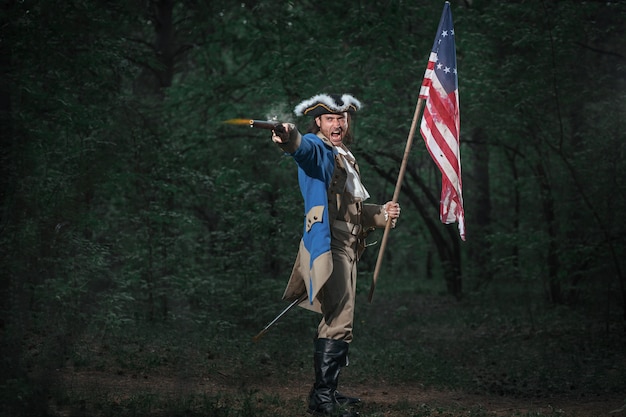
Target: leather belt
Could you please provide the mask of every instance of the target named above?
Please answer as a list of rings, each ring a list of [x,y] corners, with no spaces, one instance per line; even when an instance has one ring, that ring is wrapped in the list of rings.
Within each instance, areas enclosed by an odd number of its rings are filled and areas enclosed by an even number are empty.
[[[337,229],[341,231],[349,233],[355,236],[358,236],[361,231],[362,227],[361,225],[355,224],[348,222],[340,220],[335,220],[333,223],[333,228]]]

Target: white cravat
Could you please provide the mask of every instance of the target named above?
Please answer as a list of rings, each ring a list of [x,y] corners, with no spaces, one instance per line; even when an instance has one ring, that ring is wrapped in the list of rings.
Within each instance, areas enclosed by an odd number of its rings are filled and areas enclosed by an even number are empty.
[[[337,152],[343,157],[348,176],[346,186],[347,191],[353,196],[356,201],[366,201],[370,196],[369,194],[361,182],[360,177],[353,164],[355,163],[355,159],[353,155],[350,151],[336,145]]]

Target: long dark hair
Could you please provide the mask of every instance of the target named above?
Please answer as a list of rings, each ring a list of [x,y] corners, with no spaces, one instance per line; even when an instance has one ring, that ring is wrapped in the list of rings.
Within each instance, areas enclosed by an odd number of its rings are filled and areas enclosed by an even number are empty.
[[[346,112],[347,116],[348,128],[343,140],[344,145],[350,146],[354,140],[352,129],[352,116],[350,112]],[[317,134],[320,130],[320,129],[315,120],[315,117],[311,122],[308,128],[308,133]]]

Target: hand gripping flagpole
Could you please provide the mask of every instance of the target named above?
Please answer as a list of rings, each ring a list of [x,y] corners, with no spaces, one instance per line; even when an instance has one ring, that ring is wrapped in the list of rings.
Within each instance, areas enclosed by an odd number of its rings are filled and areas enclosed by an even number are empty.
[[[414,115],[408,136],[405,149],[394,192],[392,202],[396,203],[399,197],[404,176],[417,125],[417,122],[425,101],[423,98],[419,98],[417,102]],[[392,219],[389,217],[387,221],[381,242],[373,277],[368,297],[368,300],[371,304],[382,262],[383,256],[386,246],[390,229],[391,229]]]

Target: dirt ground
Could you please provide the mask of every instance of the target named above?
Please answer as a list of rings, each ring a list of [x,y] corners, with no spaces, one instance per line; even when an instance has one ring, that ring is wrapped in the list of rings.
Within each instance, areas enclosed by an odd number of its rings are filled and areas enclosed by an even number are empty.
[[[568,397],[538,398],[510,398],[503,396],[485,396],[453,391],[438,391],[410,385],[388,386],[385,381],[373,377],[368,384],[352,384],[348,381],[339,387],[344,394],[359,396],[364,403],[359,407],[361,416],[393,417],[422,416],[469,416],[482,415],[508,417],[516,416],[613,417],[626,416],[625,395],[600,396],[586,397],[578,394],[576,398]],[[254,398],[257,407],[264,410],[264,415],[288,416],[301,415],[307,417],[305,400],[310,388],[310,375],[290,375],[276,383],[245,381],[220,373],[211,377],[182,378],[159,374],[147,375],[126,374],[120,371],[75,371],[69,369],[60,371],[59,380],[75,396],[88,392],[105,394],[108,401],[119,404],[127,403],[133,396],[150,394],[163,398],[179,398],[195,394],[205,394],[209,397],[230,399],[235,398]],[[56,415],[76,415],[71,410],[56,409]]]
[[[259,415],[257,417],[306,416],[307,400],[313,376],[308,362],[275,368],[261,355],[258,361],[212,352],[205,358],[206,352],[193,348],[181,352],[167,350],[169,345],[147,347],[139,343],[120,349],[114,356],[106,347],[88,345],[89,367],[74,367],[70,361],[48,380],[68,399],[64,404],[53,403],[58,396],[51,396],[49,407],[50,415],[74,417],[143,416],[147,410],[154,410],[149,417],[210,417],[214,416],[227,417]],[[360,415],[366,417],[626,417],[626,391],[600,394],[581,391],[558,390],[561,394],[552,394],[548,388],[515,391],[519,396],[448,390],[438,390],[427,388],[419,382],[390,384],[383,376],[374,375],[366,379],[349,371],[341,373],[339,390],[344,394],[361,397]],[[423,301],[423,311],[435,311],[443,305],[436,298],[433,302]],[[378,307],[387,318],[394,313],[395,309],[390,301],[389,306]],[[611,359],[608,363],[617,368],[623,367],[623,359]],[[111,358],[116,355],[131,363],[119,363]],[[186,406],[190,408],[181,412],[170,412]],[[552,344],[562,339],[546,339]],[[156,349],[155,353],[149,354],[148,349]],[[525,346],[515,346],[525,351]]]

